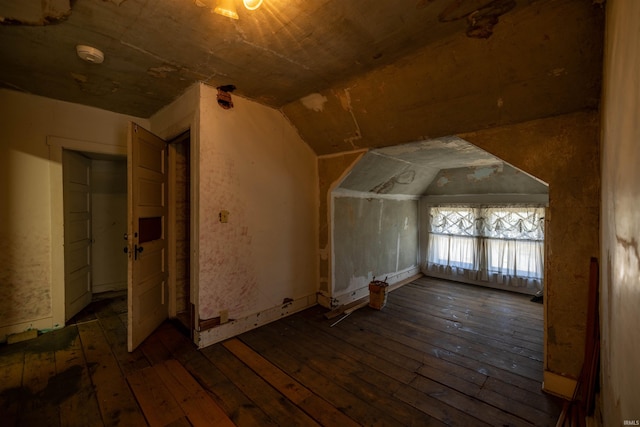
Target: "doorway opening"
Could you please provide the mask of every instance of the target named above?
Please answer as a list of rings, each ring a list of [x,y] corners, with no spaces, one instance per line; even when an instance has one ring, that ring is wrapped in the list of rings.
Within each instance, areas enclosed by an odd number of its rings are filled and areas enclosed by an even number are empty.
[[[62,168],[62,221],[64,225],[64,234],[59,242],[63,249],[64,281],[64,318],[66,324],[93,301],[102,304],[111,299],[124,300],[122,306],[126,308],[128,270],[125,249],[127,245],[127,157],[118,147],[117,154],[99,152],[104,148],[92,143],[80,144],[65,141],[54,145],[60,147],[58,154]],[[194,315],[194,306],[191,300],[191,210],[191,144],[190,131],[188,130],[168,142],[168,223],[167,231],[169,258],[168,279],[169,297],[169,316],[177,319],[189,336],[193,335]],[[123,319],[126,325],[126,314]]]
[[[170,299],[173,305],[170,309],[170,316],[176,318],[185,329],[189,331],[189,336],[192,337],[194,326],[194,306],[191,301],[191,282],[190,278],[191,262],[191,228],[190,224],[191,212],[191,169],[190,130],[183,133],[169,141],[169,231],[171,242],[169,255],[170,265],[169,272],[170,290]]]
[[[69,320],[93,300],[127,293],[127,260],[123,250],[123,237],[126,232],[127,210],[127,189],[126,156],[121,156],[70,150],[65,149],[62,153],[63,161],[63,195],[65,298],[65,322]]]

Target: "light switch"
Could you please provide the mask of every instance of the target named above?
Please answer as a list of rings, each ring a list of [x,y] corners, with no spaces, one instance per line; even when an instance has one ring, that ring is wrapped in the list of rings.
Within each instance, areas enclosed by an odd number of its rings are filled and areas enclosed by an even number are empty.
[[[222,223],[228,223],[229,216],[229,212],[225,210],[221,210],[219,214],[219,221]]]

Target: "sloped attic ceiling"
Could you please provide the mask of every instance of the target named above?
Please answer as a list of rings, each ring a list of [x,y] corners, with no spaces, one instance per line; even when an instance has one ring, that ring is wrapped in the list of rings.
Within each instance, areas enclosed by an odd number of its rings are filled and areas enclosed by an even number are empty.
[[[464,140],[457,137],[444,137],[425,141],[371,150],[366,153],[343,180],[336,190],[336,193],[350,194],[349,192],[419,196],[446,196],[500,194],[512,196],[515,202],[518,195],[548,195],[547,185]]]
[[[215,0],[0,0],[0,86],[12,89],[147,118],[182,94],[194,82],[201,81],[214,86],[232,84],[238,88],[234,93],[281,109],[316,153],[325,154],[361,148],[388,146],[597,107],[600,88],[604,12],[600,1],[570,0],[427,0],[266,0],[258,10],[249,11],[237,0],[239,21],[211,13]],[[76,56],[75,45],[88,44],[103,50],[106,57],[103,65],[85,63]]]

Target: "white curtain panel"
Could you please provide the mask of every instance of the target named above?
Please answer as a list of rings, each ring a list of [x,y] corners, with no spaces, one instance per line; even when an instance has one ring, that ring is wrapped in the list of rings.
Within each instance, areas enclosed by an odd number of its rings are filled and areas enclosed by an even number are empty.
[[[430,225],[426,263],[428,270],[455,277],[463,275],[473,280],[492,282],[498,285],[517,288],[525,287],[530,290],[541,290],[544,268],[544,207],[519,206],[499,207],[439,206],[429,208]]]

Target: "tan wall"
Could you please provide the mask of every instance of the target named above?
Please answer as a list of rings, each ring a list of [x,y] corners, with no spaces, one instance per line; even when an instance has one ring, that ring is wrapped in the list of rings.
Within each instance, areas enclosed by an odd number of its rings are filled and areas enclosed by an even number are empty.
[[[8,333],[18,332],[30,327],[45,329],[64,325],[64,299],[56,280],[61,267],[54,256],[62,251],[62,247],[52,247],[52,234],[61,233],[62,223],[52,223],[52,208],[62,203],[62,169],[60,163],[50,162],[50,151],[46,137],[51,136],[112,146],[125,146],[128,120],[136,120],[144,125],[146,120],[114,113],[98,109],[0,89],[0,241],[3,248],[0,252],[0,341]],[[59,187],[52,186],[59,179]],[[60,189],[53,192],[52,188]]]
[[[601,365],[603,426],[620,426],[627,420],[637,423],[640,418],[640,190],[640,2],[633,0],[609,0],[607,4],[602,131],[602,193],[601,318],[602,360]]]
[[[582,112],[460,135],[464,139],[541,179],[549,184],[549,206],[547,216],[545,273],[546,347],[545,369],[557,374],[574,378],[578,377],[583,362],[590,257],[599,257],[599,240],[598,236],[600,195],[599,162],[599,120],[597,112]]]

